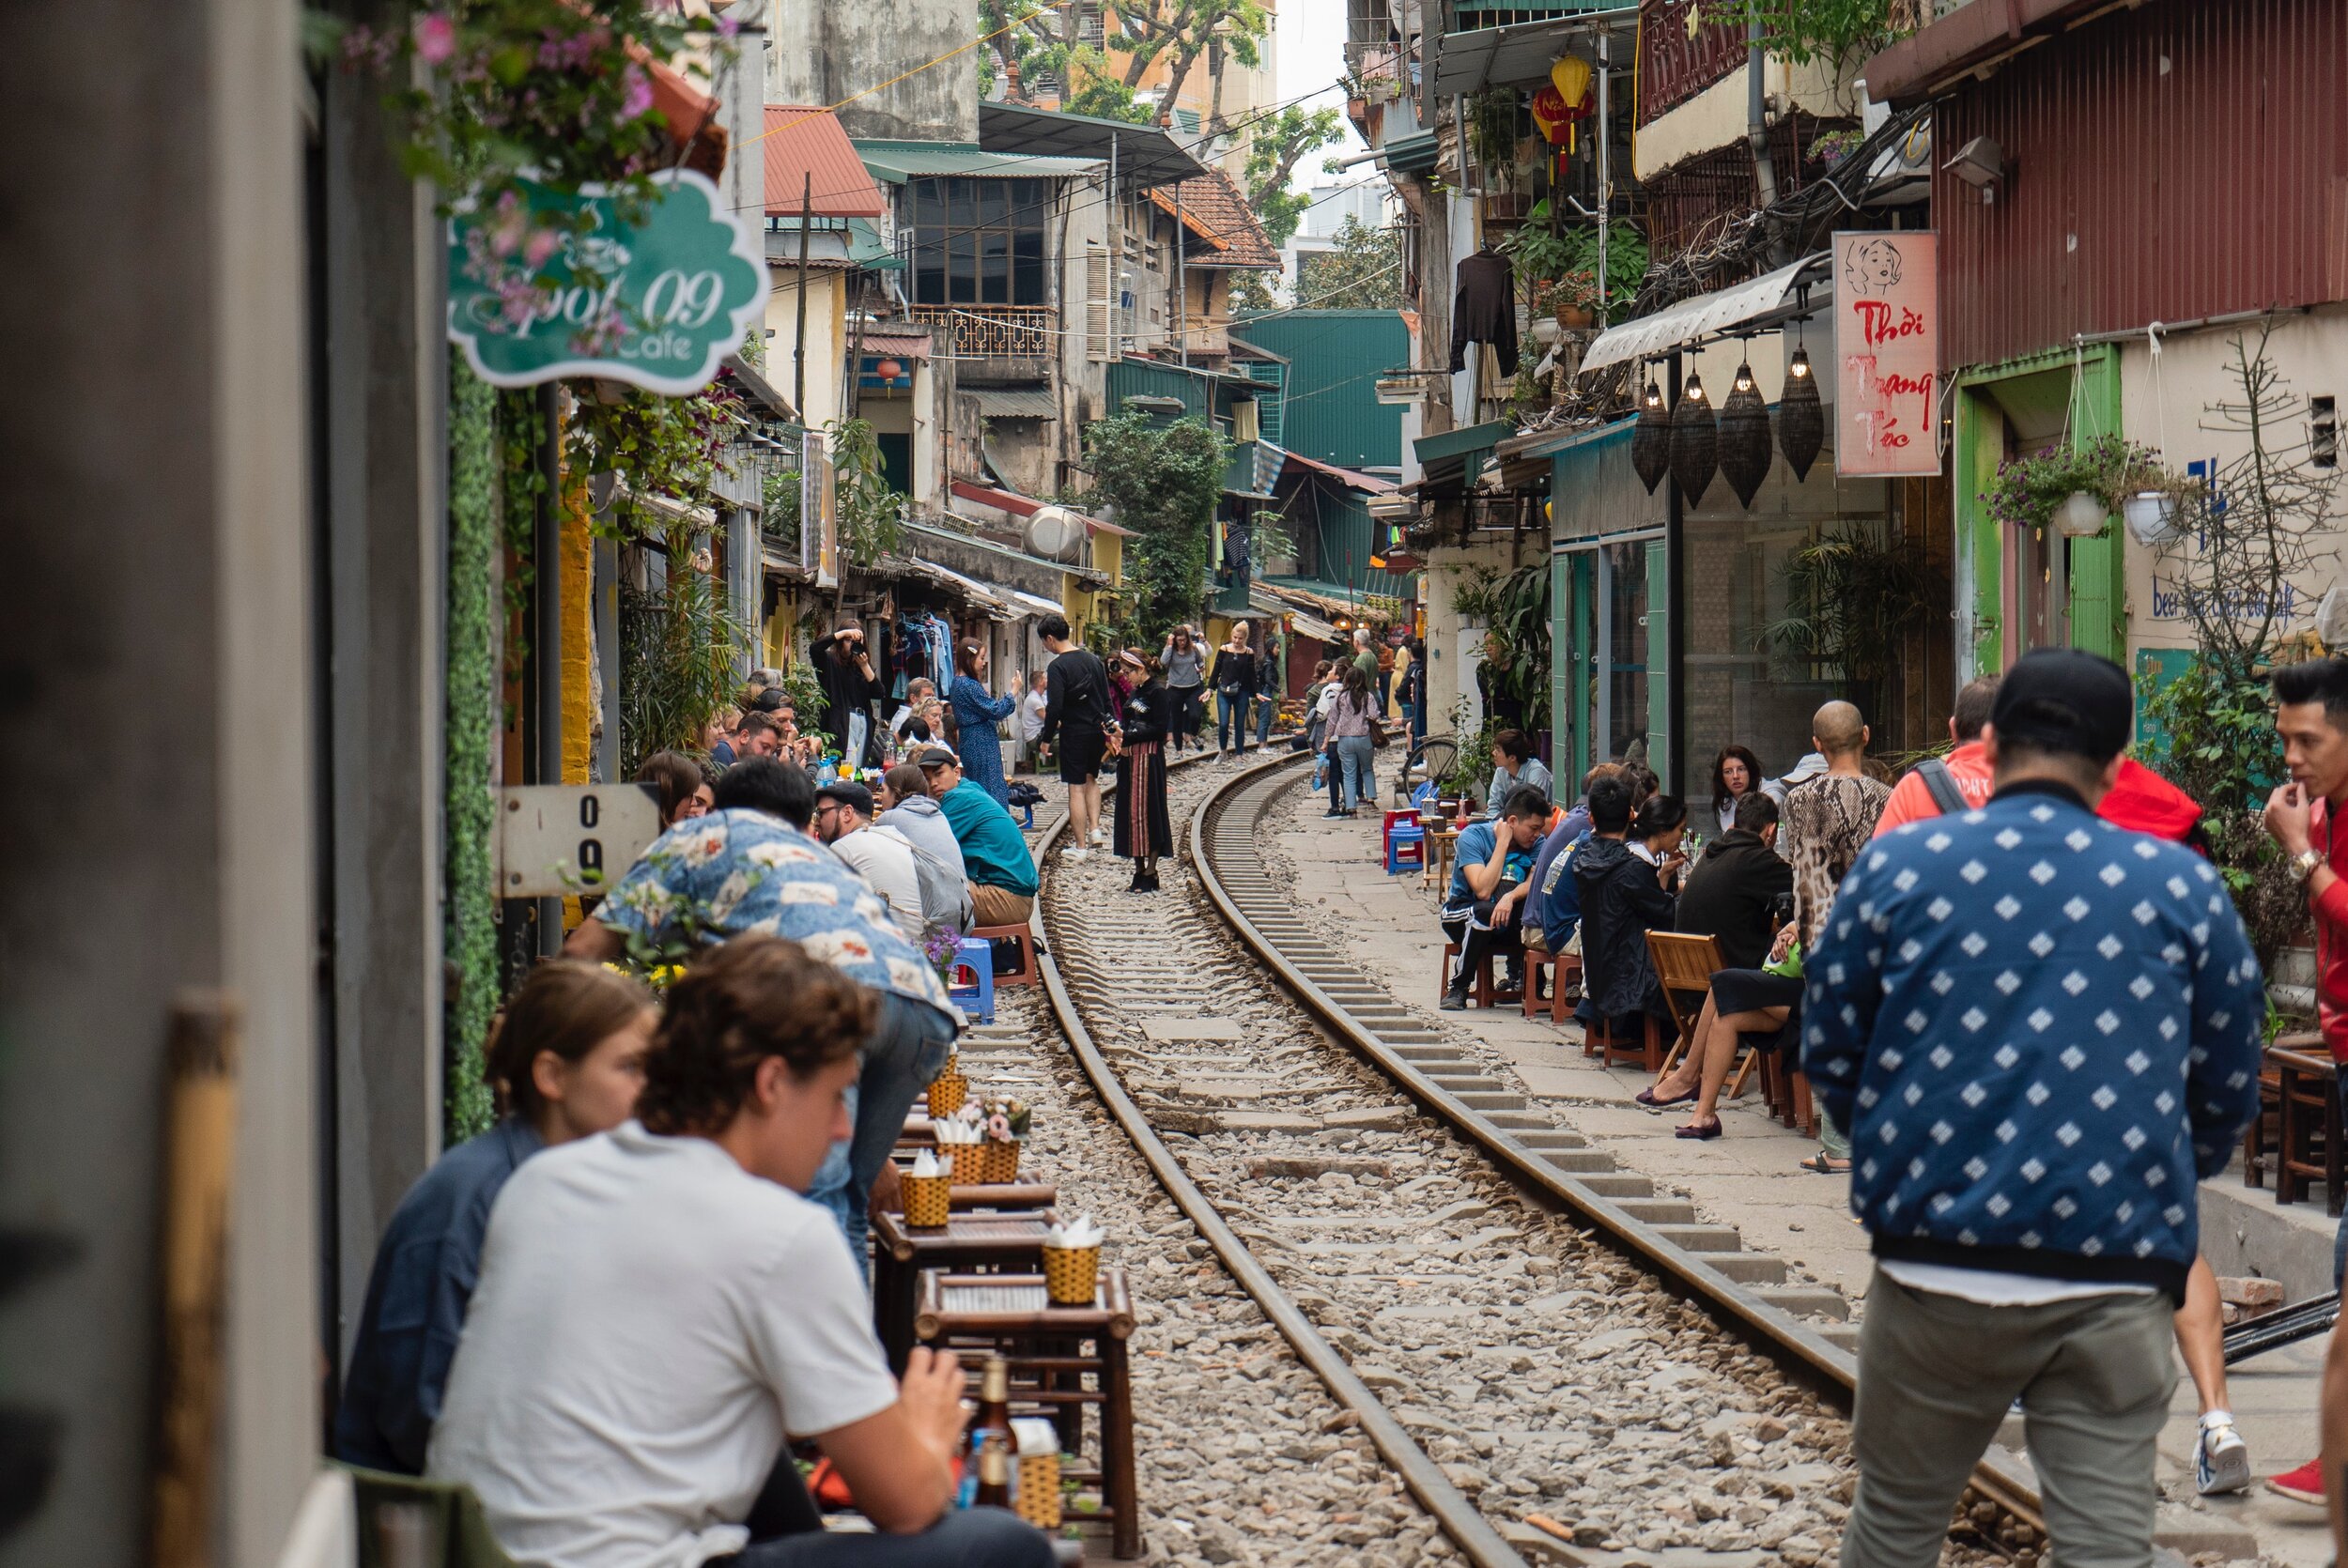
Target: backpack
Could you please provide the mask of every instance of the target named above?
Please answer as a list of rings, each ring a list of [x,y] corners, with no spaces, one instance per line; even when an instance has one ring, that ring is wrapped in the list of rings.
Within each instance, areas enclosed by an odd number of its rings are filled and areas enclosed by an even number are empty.
[[[1928,758],[1917,765],[1916,770],[1940,814],[1956,814],[1971,809],[1945,762],[1940,758]]]
[[[877,825],[865,831],[884,832],[913,851],[924,922],[933,927],[947,927],[965,935],[976,918],[968,886],[942,860],[894,828]]]

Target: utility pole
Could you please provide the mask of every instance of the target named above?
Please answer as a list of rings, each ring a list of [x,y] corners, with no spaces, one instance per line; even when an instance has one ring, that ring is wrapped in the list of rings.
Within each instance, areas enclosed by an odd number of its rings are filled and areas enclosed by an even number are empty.
[[[1177,183],[1175,202],[1176,222],[1174,269],[1175,289],[1177,300],[1177,325],[1180,362],[1186,369],[1189,361],[1186,315],[1186,249],[1182,206],[1182,191],[1181,183]]]
[[[808,421],[805,394],[806,338],[808,310],[810,230],[811,220],[811,170],[803,173],[803,193],[800,222],[797,288],[794,360],[794,412],[804,422]]]

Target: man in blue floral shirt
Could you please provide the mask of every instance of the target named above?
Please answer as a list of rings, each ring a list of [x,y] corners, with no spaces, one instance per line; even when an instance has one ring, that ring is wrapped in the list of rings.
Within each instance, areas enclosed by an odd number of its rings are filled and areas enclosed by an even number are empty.
[[[880,1004],[854,1096],[854,1138],[826,1162],[807,1196],[834,1210],[858,1261],[864,1260],[869,1191],[900,1135],[911,1099],[940,1072],[957,1028],[956,1015],[936,972],[900,932],[884,899],[808,832],[814,802],[814,783],[800,767],[754,758],[730,769],[716,786],[714,809],[701,818],[681,822],[649,847],[564,945],[568,956],[611,961],[625,955],[635,938],[662,952],[712,945],[749,932],[782,936],[878,993]]]

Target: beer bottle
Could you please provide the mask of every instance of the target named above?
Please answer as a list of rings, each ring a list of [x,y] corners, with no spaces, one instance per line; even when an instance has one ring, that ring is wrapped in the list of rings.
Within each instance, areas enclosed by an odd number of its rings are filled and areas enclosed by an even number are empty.
[[[998,1436],[1008,1444],[1012,1436],[1010,1404],[1009,1371],[1007,1360],[999,1355],[990,1355],[983,1363],[980,1408],[971,1427],[974,1450],[989,1434]]]
[[[1005,1439],[990,1433],[982,1441],[979,1462],[979,1482],[974,1499],[975,1506],[1009,1509],[1012,1504],[1009,1449]]]

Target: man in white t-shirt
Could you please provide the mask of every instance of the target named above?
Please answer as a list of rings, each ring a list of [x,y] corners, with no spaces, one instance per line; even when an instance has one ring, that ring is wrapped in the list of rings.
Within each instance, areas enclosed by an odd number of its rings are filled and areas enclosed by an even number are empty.
[[[830,847],[835,855],[862,877],[888,902],[900,929],[917,941],[924,929],[924,913],[914,849],[911,842],[894,829],[873,826],[873,802],[870,789],[857,781],[841,780],[818,786],[811,825],[817,838]]]
[[[950,1512],[952,1459],[961,1449],[963,1377],[953,1356],[916,1349],[901,1384],[888,1376],[857,1270],[829,1213],[798,1195],[849,1124],[842,1099],[872,1022],[873,995],[787,940],[745,935],[700,960],[673,988],[638,1108],[639,1120],[533,1159],[503,1189],[489,1222],[475,1292],[428,1452],[427,1475],[471,1486],[502,1549],[528,1568],[1045,1568],[1054,1559],[1043,1535],[1001,1510]],[[881,1536],[801,1533],[759,1540],[770,1520],[813,1518],[784,1445],[786,1434],[814,1437]]]

